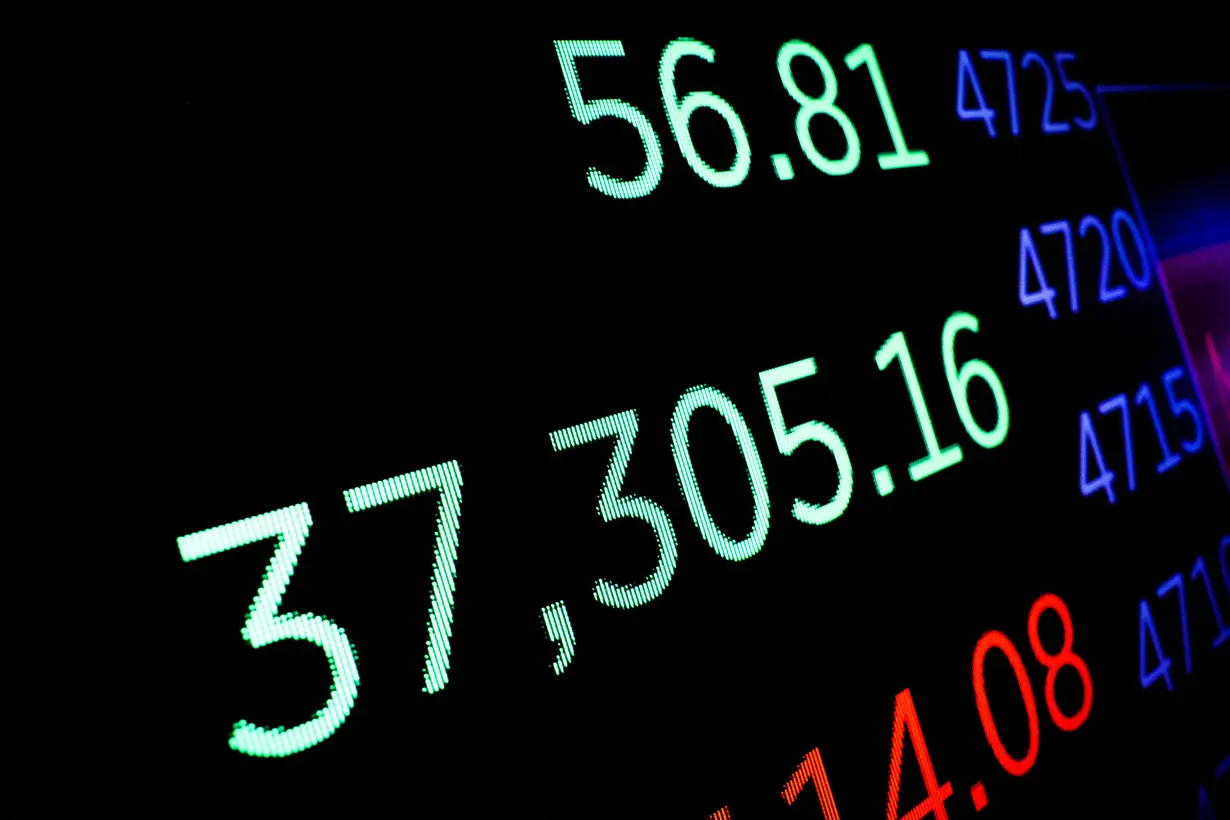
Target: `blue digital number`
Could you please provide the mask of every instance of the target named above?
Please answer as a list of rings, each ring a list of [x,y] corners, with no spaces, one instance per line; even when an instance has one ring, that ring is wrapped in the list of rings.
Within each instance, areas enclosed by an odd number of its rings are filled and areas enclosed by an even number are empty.
[[[976,73],[967,50],[961,49],[958,53],[957,83],[956,92],[956,113],[961,120],[982,120],[986,126],[989,136],[995,138],[997,133],[994,124],[996,113],[988,107]],[[970,86],[978,104],[978,108],[971,109],[966,106],[966,84]]]
[[[1062,87],[1069,93],[1075,92],[1080,94],[1086,102],[1089,112],[1089,118],[1074,118],[1073,122],[1080,128],[1084,130],[1091,130],[1097,125],[1097,111],[1092,96],[1084,85],[1078,82],[1069,80],[1065,72],[1064,64],[1075,60],[1075,54],[1063,52],[1055,52],[1054,59]]]
[[[956,107],[957,116],[963,120],[982,120],[986,126],[989,136],[993,138],[997,136],[994,121],[996,113],[988,106],[968,50],[961,48],[958,52]],[[1021,60],[1022,72],[1034,65],[1038,66],[1044,75],[1045,91],[1041,114],[1041,129],[1043,133],[1066,133],[1072,130],[1071,123],[1052,119],[1056,93],[1054,72],[1045,57],[1035,51],[1026,51]],[[1068,77],[1066,66],[1076,60],[1075,55],[1069,52],[1055,52],[1054,63],[1063,90],[1069,94],[1079,94],[1084,100],[1089,114],[1084,117],[1074,117],[1072,121],[1077,127],[1087,131],[1096,127],[1098,116],[1094,99],[1085,85]],[[983,61],[997,61],[1004,63],[1011,131],[1014,136],[1020,133],[1013,54],[1007,50],[980,50],[979,55]],[[967,87],[977,100],[978,107],[970,108],[967,103]]]
[[[1206,591],[1218,629],[1218,633],[1213,642],[1213,648],[1219,647],[1230,635],[1230,629],[1226,625],[1217,603],[1212,583],[1204,561],[1202,557],[1198,557],[1193,566],[1190,580],[1195,580],[1199,577],[1203,578]]]
[[[1106,469],[1100,444],[1089,413],[1082,410],[1080,421],[1080,488],[1083,495],[1088,496],[1100,490],[1104,490],[1110,503],[1115,503],[1113,484],[1115,473]],[[1190,453],[1196,453],[1203,444],[1204,435],[1200,417],[1192,403],[1185,399],[1177,399],[1174,390],[1174,383],[1185,375],[1183,367],[1176,367],[1163,373],[1162,379],[1172,414],[1175,419],[1185,415],[1191,418],[1195,428],[1193,440],[1181,442],[1183,449]],[[1143,382],[1134,396],[1134,405],[1147,407],[1163,458],[1155,467],[1158,474],[1166,472],[1182,461],[1182,456],[1170,448],[1155,398],[1149,383]],[[1126,466],[1128,491],[1136,491],[1136,476],[1130,408],[1125,392],[1104,400],[1097,406],[1100,415],[1109,415],[1116,410],[1120,413]],[[1098,470],[1097,478],[1089,478],[1089,452],[1091,448]],[[1230,591],[1230,575],[1226,583]]]
[[[1119,209],[1112,214],[1112,228],[1109,232],[1103,222],[1094,215],[1083,216],[1079,224],[1079,234],[1082,239],[1092,232],[1097,234],[1100,244],[1099,301],[1104,304],[1124,298],[1129,292],[1125,285],[1111,285],[1110,279],[1112,238],[1125,273],[1137,290],[1145,290],[1150,286],[1152,277],[1146,265],[1148,258],[1143,240],[1135,222],[1126,211]],[[1038,254],[1035,239],[1028,228],[1021,228],[1018,264],[1018,297],[1021,305],[1027,307],[1044,303],[1051,319],[1059,318],[1054,302],[1056,290],[1049,285]],[[1057,220],[1041,224],[1038,229],[1042,236],[1063,235],[1070,311],[1075,315],[1080,312],[1080,298],[1071,223],[1067,220]],[[1124,230],[1131,234],[1136,245],[1143,273],[1138,274],[1128,256],[1123,237]],[[1038,288],[1031,291],[1026,263],[1032,263]]]
[[[1019,271],[1019,301],[1022,306],[1029,307],[1041,303],[1046,305],[1049,317],[1053,320],[1059,317],[1054,303],[1056,290],[1048,285],[1032,236],[1028,228],[1022,228],[1020,234]],[[1032,262],[1035,277],[1039,285],[1039,290],[1033,291],[1028,290],[1027,260]]]
[[[1164,678],[1168,690],[1173,690],[1173,682],[1170,673],[1171,660],[1164,654],[1152,613],[1146,601],[1142,599],[1140,603],[1139,630],[1139,669],[1142,688],[1147,689],[1160,678]],[[1179,572],[1165,580],[1157,587],[1156,594],[1159,600],[1177,591],[1184,656],[1184,667],[1187,674],[1191,674],[1193,665],[1184,573]],[[1227,628],[1216,600],[1212,583],[1203,556],[1198,556],[1193,565],[1190,580],[1202,579],[1218,631],[1213,641],[1213,648],[1217,648],[1230,637],[1230,628]],[[1230,593],[1230,573],[1226,572],[1225,556],[1227,547],[1230,543],[1230,535],[1222,538],[1219,552],[1228,593]],[[1150,641],[1159,664],[1152,671],[1148,670],[1146,641]]]
[[[1070,222],[1064,220],[1047,223],[1040,226],[1040,233],[1048,236],[1057,233],[1063,233],[1065,245],[1065,257],[1069,290],[1070,309],[1074,314],[1079,312],[1079,300],[1076,280],[1076,276],[1073,241]]]
[[[1205,786],[1201,785],[1198,788],[1198,816],[1197,820],[1216,820]]]
[[[1186,371],[1181,367],[1175,367],[1165,372],[1162,377],[1163,384],[1172,415],[1177,419],[1182,415],[1187,415],[1192,419],[1194,430],[1194,438],[1190,441],[1180,441],[1181,446],[1188,454],[1198,452],[1204,444],[1203,427],[1200,416],[1191,401],[1184,399],[1177,399],[1174,390],[1174,383],[1183,377]]]
[[[1148,408],[1158,439],[1163,456],[1163,460],[1157,465],[1157,473],[1163,473],[1180,463],[1181,457],[1171,451],[1167,442],[1155,401],[1147,383],[1143,383],[1135,397],[1135,404],[1140,407],[1143,403]]]
[[[1002,61],[1005,65],[1011,130],[1013,135],[1019,135],[1019,120],[1017,107],[1013,61],[1011,53],[1005,50],[981,50],[980,57],[984,60]]]
[[[1177,588],[1180,609],[1185,665],[1186,672],[1190,674],[1192,669],[1186,600],[1182,573],[1177,573],[1159,585],[1157,595],[1160,600],[1172,591]]]
[[[1219,560],[1224,584],[1228,595],[1230,595],[1230,571],[1227,566],[1227,550],[1230,545],[1230,534],[1222,538],[1219,548]]]
[[[1037,53],[1032,51],[1026,53],[1022,60],[1022,68],[1025,69],[1036,63],[1042,70],[1045,76],[1046,88],[1041,122],[1043,133],[1065,133],[1070,131],[1070,124],[1061,122],[1052,122],[1051,117],[1054,95],[1054,80],[1051,71],[1044,58]]]
[[[1142,689],[1148,689],[1160,678],[1164,680],[1168,691],[1173,691],[1173,684],[1169,671],[1172,662],[1164,653],[1154,623],[1150,609],[1146,601],[1143,598],[1140,602],[1139,619],[1139,673]],[[1151,672],[1147,668],[1147,658],[1146,637],[1151,642],[1153,650],[1158,659],[1158,664]]]
[[[1111,222],[1111,231],[1120,262],[1128,278],[1137,290],[1144,291],[1150,286],[1152,279],[1152,273],[1142,236],[1135,222],[1127,212],[1118,208],[1112,215]],[[1129,260],[1123,242],[1121,228],[1125,224],[1133,237],[1141,264],[1141,273],[1138,277],[1136,272]]]
[[[1110,238],[1104,225],[1096,216],[1089,215],[1082,218],[1079,227],[1079,235],[1084,238],[1089,228],[1093,228],[1100,238],[1101,256],[1099,279],[1099,301],[1104,304],[1123,298],[1127,293],[1126,287],[1121,285],[1113,288],[1109,287],[1110,255]]]
[[[1106,493],[1109,503],[1115,504],[1115,495],[1113,489],[1115,474],[1107,469],[1090,415],[1087,411],[1082,411],[1080,419],[1080,464],[1079,481],[1081,494],[1087,497],[1100,490]],[[1091,446],[1099,477],[1090,481],[1088,471],[1088,453]]]
[[[1124,447],[1129,491],[1134,491],[1136,486],[1131,429],[1129,408],[1126,394],[1120,394],[1102,402],[1098,407],[1100,413],[1105,416],[1116,409],[1120,411],[1124,441]]]

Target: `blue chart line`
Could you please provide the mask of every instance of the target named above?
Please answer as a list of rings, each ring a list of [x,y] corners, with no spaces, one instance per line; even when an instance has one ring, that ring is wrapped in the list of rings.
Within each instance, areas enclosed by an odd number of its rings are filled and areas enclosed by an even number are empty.
[[[1153,263],[1156,271],[1160,267],[1155,245],[1141,206],[1135,187],[1131,177],[1106,105],[1102,99],[1102,86],[1098,87],[1099,105],[1114,150],[1131,199],[1137,220],[1144,230],[1146,241],[1153,259]],[[1167,300],[1169,304],[1169,292],[1166,288]],[[1174,316],[1173,306],[1171,307],[1172,320]],[[1176,323],[1176,332],[1178,327]]]
[[[1153,84],[1131,85],[1103,85],[1095,87],[1095,92],[1099,94],[1142,93],[1165,93],[1189,91],[1210,91],[1230,89],[1230,83],[1191,83],[1189,84]]]
[[[1206,426],[1210,426],[1211,415],[1209,406],[1197,378],[1193,359],[1179,322],[1178,317],[1159,257],[1133,181],[1130,174],[1104,96],[1112,94],[1145,93],[1230,90],[1230,84],[1218,83],[1188,84],[1104,85],[1095,87],[1099,108],[1114,150],[1139,224],[1143,229],[1157,279],[1160,284],[1180,347],[1182,351],[1192,387],[1202,409]],[[1228,490],[1230,490],[1230,474],[1225,468],[1226,461],[1217,437],[1210,435],[1211,440]]]
[[[1217,766],[1215,773],[1217,778],[1221,778],[1230,768],[1230,754]]]

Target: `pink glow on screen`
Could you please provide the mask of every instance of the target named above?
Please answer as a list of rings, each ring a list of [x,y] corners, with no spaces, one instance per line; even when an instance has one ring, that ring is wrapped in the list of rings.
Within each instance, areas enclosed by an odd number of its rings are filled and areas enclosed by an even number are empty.
[[[1177,328],[1184,337],[1206,407],[1208,419],[1225,475],[1230,482],[1230,241],[1208,246],[1163,260],[1161,264],[1174,309]]]

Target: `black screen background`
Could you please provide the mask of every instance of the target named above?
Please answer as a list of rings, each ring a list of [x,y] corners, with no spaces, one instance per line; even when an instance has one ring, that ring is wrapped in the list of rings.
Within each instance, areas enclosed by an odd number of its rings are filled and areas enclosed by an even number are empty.
[[[761,8],[739,21],[702,9],[565,25],[451,15],[257,18],[193,12],[155,38],[153,21],[110,28],[98,18],[46,34],[74,60],[48,61],[21,110],[46,137],[30,161],[42,277],[17,288],[13,308],[30,352],[14,362],[15,395],[35,397],[15,448],[27,475],[13,556],[23,617],[23,773],[12,797],[22,813],[73,801],[123,806],[131,814],[365,815],[379,810],[452,818],[500,810],[547,817],[704,816],[727,804],[736,818],[819,816],[812,796],[787,809],[778,793],[806,751],[818,745],[846,817],[883,813],[893,695],[911,687],[940,781],[953,781],[952,817],[973,817],[967,788],[981,779],[996,817],[1194,816],[1196,791],[1230,747],[1225,650],[1215,653],[1204,591],[1189,582],[1194,675],[1184,676],[1173,602],[1154,604],[1177,687],[1139,689],[1136,606],[1167,577],[1214,553],[1228,525],[1225,487],[1210,446],[1162,477],[1148,419],[1133,415],[1139,488],[1112,507],[1076,491],[1078,415],[1183,363],[1159,289],[1099,306],[1094,275],[1082,278],[1082,314],[1053,321],[1015,301],[1019,227],[1131,206],[1105,131],[1039,134],[1040,76],[1017,71],[1023,135],[996,139],[951,113],[956,49],[1073,50],[1087,84],[1226,78],[1213,34],[1059,10],[1005,19],[946,17],[904,25]],[[319,709],[330,678],[315,646],[285,642],[255,652],[237,635],[272,545],[256,545],[184,565],[174,537],[306,500],[315,522],[282,609],[324,614],[343,625],[358,648],[362,681],[354,713],[333,738],[289,760],[250,760],[225,748],[234,720],[293,725]],[[764,550],[748,562],[724,562],[699,538],[675,481],[668,427],[677,396],[700,383],[731,396],[752,429],[768,478],[773,521]],[[419,692],[435,501],[430,495],[358,515],[346,514],[340,490],[451,459],[465,472],[452,681],[438,696]],[[547,432],[634,407],[642,423],[624,488],[663,505],[679,534],[679,569],[660,600],[624,613],[592,601],[593,578],[639,580],[655,556],[642,522],[602,523],[593,511],[610,445],[551,453]],[[715,90],[739,111],[753,145],[752,173],[740,188],[719,192],[696,178],[670,140],[655,77],[661,47],[682,34],[711,44],[716,62],[682,61],[677,86]],[[1005,631],[1025,656],[1042,718],[1039,763],[1024,779],[1006,775],[989,752],[974,706],[969,667],[973,644],[986,629]],[[664,144],[661,186],[645,201],[610,201],[584,184],[587,166],[636,173],[636,142],[625,125],[571,120],[550,39],[555,34],[624,38],[626,58],[580,60],[586,98],[621,97],[646,112]],[[843,106],[863,137],[863,162],[849,177],[825,177],[805,163],[773,62],[778,45],[793,36],[812,42],[835,63]],[[843,435],[855,467],[854,500],[839,521],[814,529],[789,515],[794,496],[824,499],[815,478],[832,469],[822,447],[776,454],[756,373],[811,355],[820,374],[780,391],[788,424],[820,418]],[[1067,736],[1049,721],[1024,625],[1032,600],[1050,590],[1067,600],[1096,691],[1089,723]],[[960,308],[982,320],[978,335],[961,334],[958,358],[985,358],[1002,377],[1013,417],[1005,445],[984,451],[965,435],[946,388],[938,344],[945,317]],[[709,509],[725,532],[748,528],[751,497],[729,429],[703,410],[692,423],[692,454]],[[961,443],[965,462],[916,484],[905,473],[924,450],[897,365],[878,373],[874,352],[893,331],[904,330],[941,443]],[[890,147],[870,83],[839,60],[862,41],[873,42],[909,143],[930,152],[930,167],[881,173],[873,155]],[[579,640],[573,666],[556,679],[538,609],[564,599]],[[1007,665],[994,658],[987,677],[1007,748],[1024,748],[1024,720]],[[726,128],[703,111],[692,120],[697,147],[716,167],[730,156]],[[1096,417],[1107,461],[1123,462],[1117,419]],[[921,780],[907,750],[902,808],[922,798]],[[880,499],[868,473],[890,465],[898,490]],[[767,156],[789,151],[797,178],[777,181]],[[1074,712],[1080,687],[1061,675],[1059,701]],[[1003,108],[995,70],[981,72],[991,106]],[[816,124],[820,150],[839,151],[840,133]],[[993,406],[979,386],[973,413],[989,427]],[[1096,254],[1078,242],[1077,270],[1096,270]],[[1050,243],[1048,274],[1061,287],[1061,256]],[[1055,118],[1081,113],[1061,94]]]

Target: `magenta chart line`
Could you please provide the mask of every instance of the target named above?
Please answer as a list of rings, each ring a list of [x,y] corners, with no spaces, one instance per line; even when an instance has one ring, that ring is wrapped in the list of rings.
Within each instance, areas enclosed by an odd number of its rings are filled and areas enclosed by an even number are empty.
[[[1109,136],[1139,224],[1143,230],[1156,274],[1166,302],[1169,314],[1189,372],[1191,376],[1190,380],[1204,416],[1206,426],[1210,424],[1212,417],[1209,406],[1196,374],[1194,363],[1187,341],[1182,331],[1163,267],[1158,256],[1153,238],[1120,144],[1105,98],[1109,94],[1144,93],[1169,93],[1218,90],[1230,90],[1230,84],[1202,84],[1104,85],[1095,87],[1095,92],[1106,131]],[[1216,435],[1210,435],[1228,493],[1230,491],[1230,476],[1220,442]]]

